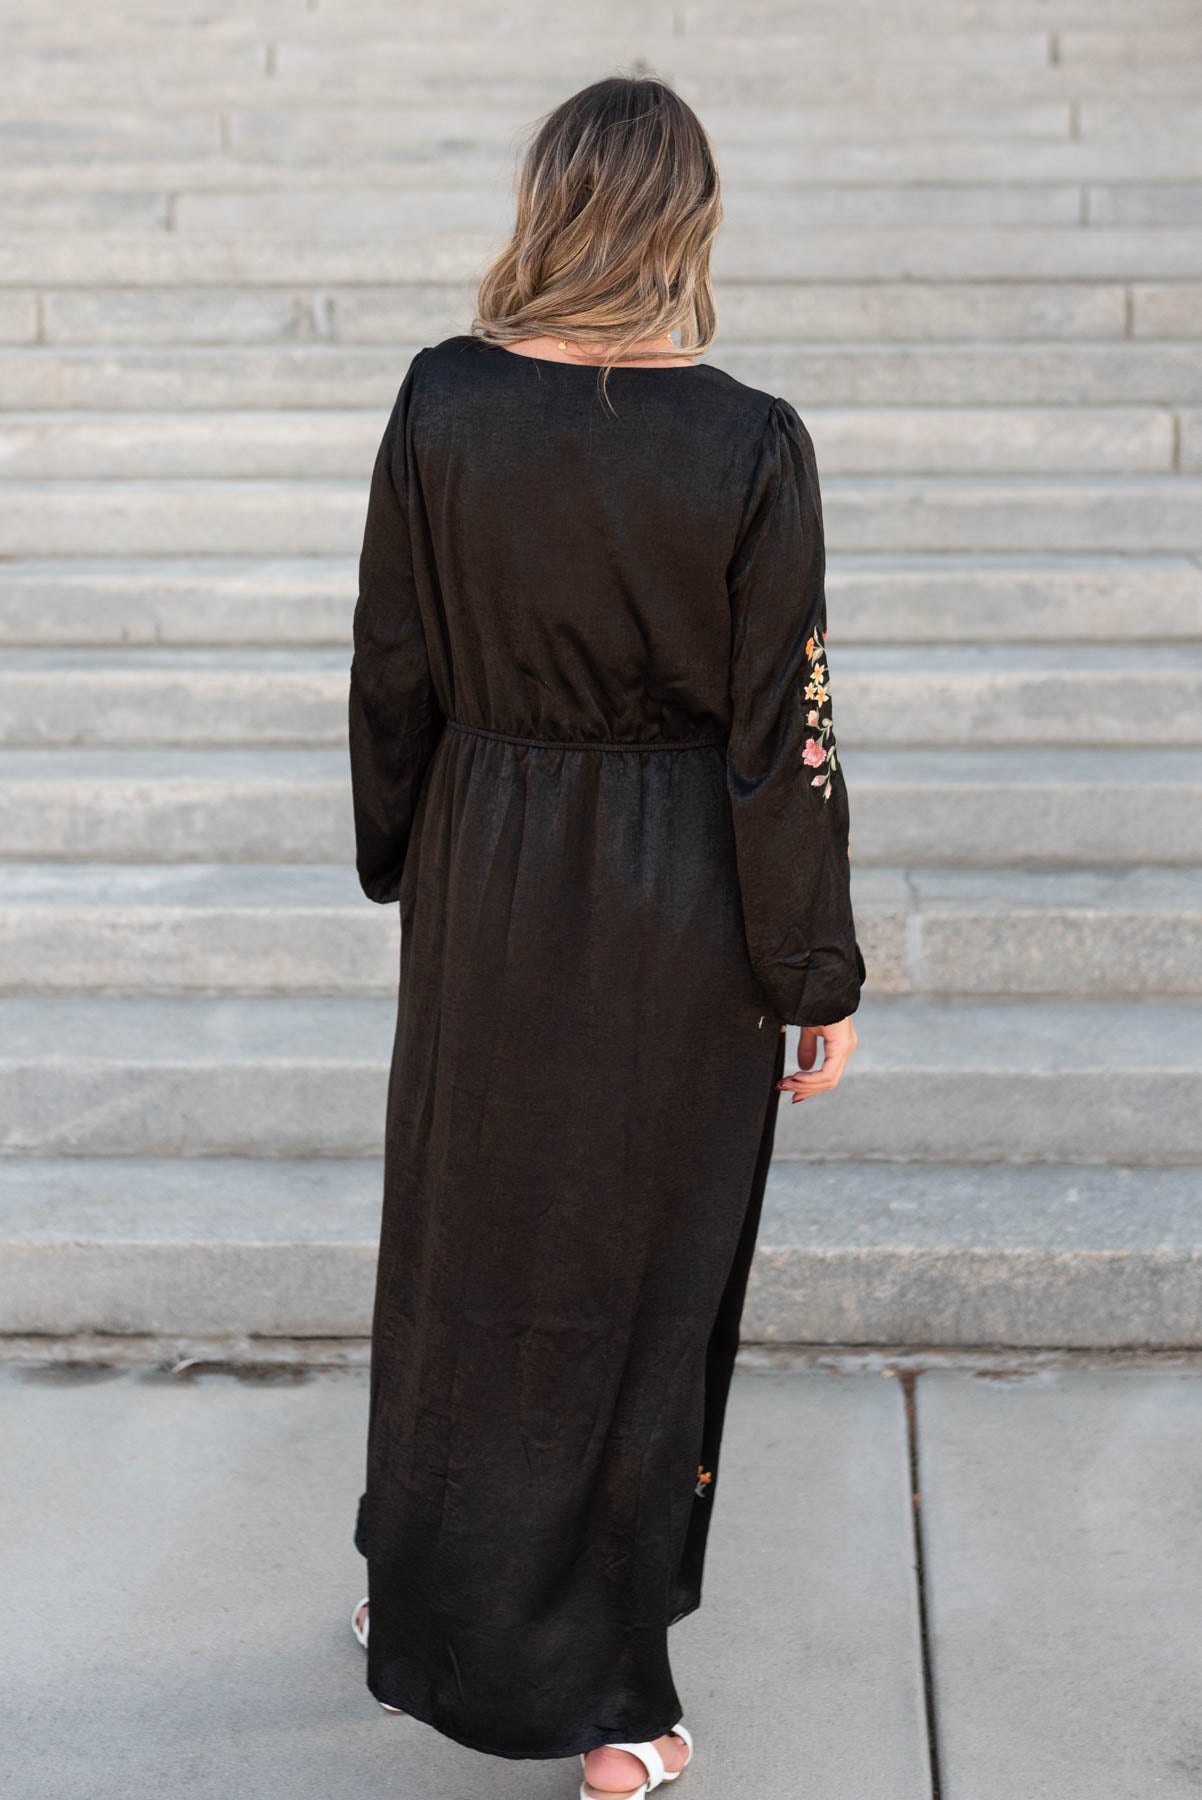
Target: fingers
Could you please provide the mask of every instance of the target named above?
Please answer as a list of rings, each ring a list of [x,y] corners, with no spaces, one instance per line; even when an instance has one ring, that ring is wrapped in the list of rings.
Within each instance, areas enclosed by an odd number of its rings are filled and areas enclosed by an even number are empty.
[[[852,1020],[848,1018],[828,1027],[803,1027],[799,1055],[800,1070],[777,1083],[779,1091],[790,1093],[794,1105],[818,1093],[829,1091],[837,1086],[858,1040]],[[824,1054],[821,1066],[814,1068],[819,1038],[823,1041]]]

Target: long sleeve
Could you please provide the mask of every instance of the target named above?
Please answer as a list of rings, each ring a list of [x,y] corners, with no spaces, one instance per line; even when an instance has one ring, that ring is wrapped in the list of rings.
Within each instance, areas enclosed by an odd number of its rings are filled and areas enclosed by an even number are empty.
[[[866,970],[856,937],[850,894],[848,798],[834,737],[826,638],[825,555],[821,498],[812,440],[793,406],[777,397],[770,411],[728,578],[732,609],[731,724],[727,771],[747,943],[751,962],[773,1015],[783,1024],[829,1025],[857,1010]]]
[[[359,569],[359,586],[353,624],[354,649],[350,673],[349,736],[357,872],[364,893],[384,904],[397,899],[419,791],[442,726],[442,712],[433,686],[414,573],[409,523],[411,476],[410,411],[419,352],[409,366],[379,447],[372,475]]]

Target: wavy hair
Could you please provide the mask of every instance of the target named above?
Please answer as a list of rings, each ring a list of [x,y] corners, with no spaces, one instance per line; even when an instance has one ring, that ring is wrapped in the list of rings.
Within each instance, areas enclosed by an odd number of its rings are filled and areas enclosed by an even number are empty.
[[[722,215],[719,177],[711,144],[696,114],[669,86],[654,77],[612,77],[587,86],[536,122],[518,175],[516,224],[511,239],[480,282],[471,334],[501,345],[541,334],[567,338],[579,346],[607,352],[599,366],[604,391],[610,369],[619,361],[655,363],[669,356],[699,356],[710,348],[716,333],[716,309],[709,271],[710,252]],[[676,331],[682,334],[678,349],[628,353],[638,341]]]

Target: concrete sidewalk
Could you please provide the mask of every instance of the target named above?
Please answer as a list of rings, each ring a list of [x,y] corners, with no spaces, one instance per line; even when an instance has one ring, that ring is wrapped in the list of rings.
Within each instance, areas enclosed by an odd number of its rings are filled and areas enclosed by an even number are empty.
[[[1124,1800],[1197,1795],[1202,1772],[1200,1613],[1202,1609],[1202,1374],[1195,1363],[1048,1366],[1037,1358],[1011,1371],[935,1370],[918,1375],[908,1419],[904,1382],[875,1368],[751,1366],[737,1376],[704,1607],[673,1631],[676,1678],[700,1747],[685,1800],[931,1800]],[[579,1765],[488,1761],[374,1705],[348,1619],[364,1579],[349,1537],[361,1471],[367,1392],[365,1371],[181,1374],[127,1368],[6,1365],[0,1371],[3,1610],[0,1791],[29,1800],[133,1800],[179,1793],[205,1800],[472,1800],[473,1794],[573,1800]],[[923,1494],[916,1537],[911,1498],[911,1457],[916,1454]]]

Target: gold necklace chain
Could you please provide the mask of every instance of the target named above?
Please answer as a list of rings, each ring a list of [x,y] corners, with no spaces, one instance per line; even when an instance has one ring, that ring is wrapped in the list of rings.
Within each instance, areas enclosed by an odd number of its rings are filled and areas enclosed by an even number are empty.
[[[557,347],[566,351],[569,347],[569,342],[566,338],[562,338],[557,341]],[[666,342],[671,348],[675,349],[676,347],[668,333],[661,334],[662,341]]]

